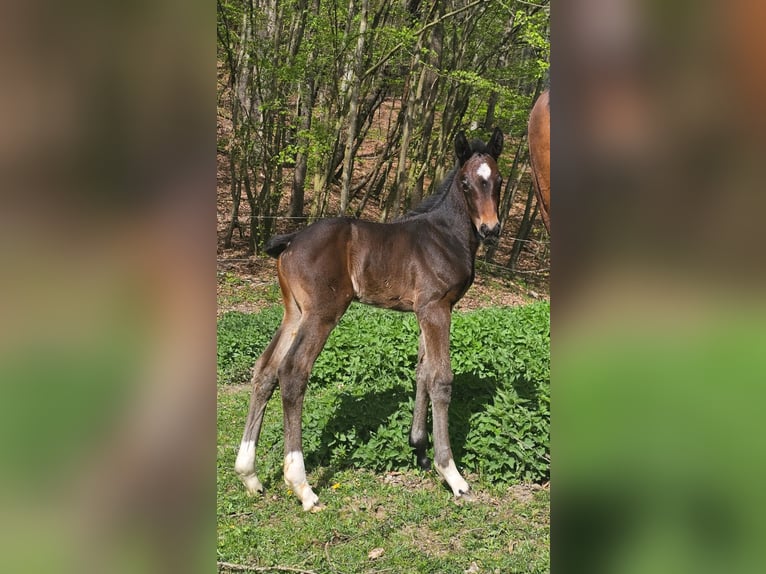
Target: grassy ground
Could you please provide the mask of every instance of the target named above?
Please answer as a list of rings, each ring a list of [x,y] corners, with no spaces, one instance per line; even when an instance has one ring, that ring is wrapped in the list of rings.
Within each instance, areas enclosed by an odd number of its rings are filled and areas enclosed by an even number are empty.
[[[259,474],[267,490],[264,498],[249,498],[232,469],[249,400],[249,385],[219,387],[218,444],[218,558],[220,571],[228,571],[223,563],[260,567],[273,566],[318,573],[410,573],[547,572],[549,568],[549,490],[532,485],[498,488],[482,484],[476,476],[468,476],[475,489],[478,500],[459,505],[435,474],[416,471],[374,473],[359,469],[308,468],[309,480],[326,508],[320,513],[304,513],[297,498],[283,486],[281,474],[281,411],[277,393],[269,405],[259,452]]]
[[[343,416],[353,428],[363,428],[359,412],[344,416],[333,405],[363,409],[362,417],[377,429],[382,408],[388,418],[389,410],[410,396],[413,358],[399,355],[416,352],[417,338],[415,332],[396,337],[388,330],[386,317],[378,317],[371,333],[355,332],[352,337],[356,346],[364,336],[378,337],[376,345],[385,356],[381,368],[404,387],[385,401],[387,379],[366,363],[353,378],[359,385],[375,380],[374,388],[365,386],[357,401],[329,399],[334,391],[323,378],[321,364],[310,383],[304,415],[304,443],[309,481],[326,508],[319,513],[304,513],[297,498],[288,491],[282,480],[282,406],[277,389],[267,409],[257,456],[259,475],[266,489],[265,497],[249,498],[233,469],[248,405],[250,386],[225,377],[218,384],[218,560],[220,572],[241,571],[248,565],[252,571],[330,573],[494,573],[549,572],[549,490],[534,484],[498,486],[485,482],[477,475],[466,474],[477,498],[473,503],[456,503],[450,491],[433,472],[424,472],[399,464],[393,471],[377,470],[362,462],[357,469],[345,456],[319,456],[319,446],[333,426],[323,420]],[[219,274],[219,317],[226,311],[261,312],[279,304],[279,292],[271,272],[254,275],[225,272]],[[452,434],[461,429],[460,405],[469,408],[475,396],[468,365],[460,365],[460,348],[470,350],[472,337],[457,328],[453,345],[457,385],[453,394]],[[467,309],[491,304],[512,305],[531,300],[525,296],[518,301],[499,298],[510,289],[490,289],[490,296],[472,289],[474,299]],[[350,363],[332,356],[325,366],[336,386]],[[523,360],[525,372],[532,376],[540,350],[530,342],[516,342],[531,355]],[[381,451],[408,450],[406,432],[393,433]],[[394,363],[407,362],[406,373],[397,372]],[[341,340],[342,324],[335,335]]]

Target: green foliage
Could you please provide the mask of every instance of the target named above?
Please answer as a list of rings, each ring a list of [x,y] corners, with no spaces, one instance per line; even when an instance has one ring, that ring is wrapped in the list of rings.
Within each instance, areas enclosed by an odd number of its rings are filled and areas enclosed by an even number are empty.
[[[447,77],[457,83],[471,86],[475,90],[481,93],[486,93],[497,92],[501,94],[505,97],[509,97],[513,95],[512,91],[504,86],[473,71],[467,70],[455,70],[447,74]]]
[[[466,436],[462,449],[455,448],[455,455],[468,467],[476,470],[491,481],[504,482],[509,476],[522,481],[538,481],[549,477],[550,375],[550,347],[549,304],[541,303],[514,309],[512,313],[502,309],[484,309],[465,316],[454,324],[452,333],[453,365],[456,374],[451,423],[453,436]]]
[[[330,208],[323,195],[333,191],[350,131],[356,151],[363,139],[376,142],[374,156],[385,150],[390,155],[363,167],[390,165],[402,144],[412,173],[423,169],[422,177],[433,180],[439,168],[452,162],[451,136],[457,129],[490,121],[515,138],[524,133],[535,86],[549,67],[549,3],[486,2],[482,3],[434,3],[370,2],[363,54],[356,56],[360,14],[360,3],[316,2],[244,3],[239,0],[218,1],[219,117],[236,118],[232,131],[219,128],[219,149],[233,158],[230,177],[235,185],[254,173],[257,183],[289,176],[298,152],[307,154],[304,186],[313,186],[312,217],[325,215]],[[388,202],[382,195],[391,194],[409,206],[411,190],[376,167],[372,198]],[[275,215],[284,186],[274,185],[273,196],[256,194],[248,198],[253,213]],[[351,85],[358,91],[355,97],[360,104],[351,118]],[[412,125],[412,138],[402,139],[404,120]],[[353,71],[358,62],[365,72],[358,79]],[[266,223],[259,223],[265,235],[271,230]],[[425,88],[417,88],[422,76]]]
[[[547,11],[528,12],[524,10],[517,10],[515,16],[516,21],[521,27],[521,37],[524,42],[536,51],[538,57],[533,60],[537,73],[541,74],[550,67],[550,44],[548,36],[549,20],[549,15]]]
[[[545,302],[517,308],[496,308],[452,315],[451,356],[454,375],[450,425],[453,449],[457,463],[491,483],[544,480],[548,477],[549,443],[549,305]],[[407,441],[412,414],[419,328],[414,316],[354,304],[332,333],[311,374],[303,415],[304,445],[308,465],[328,464],[340,468],[355,466],[378,470],[412,469],[414,457]],[[248,379],[248,371],[276,331],[281,313],[277,307],[258,314],[227,313],[219,320],[218,378],[221,383],[242,382]]]
[[[225,314],[218,320],[217,331],[217,377],[220,382],[243,382],[249,379],[249,375],[256,359],[269,343],[281,320],[282,314],[282,307],[273,307],[256,314],[247,314],[239,312],[230,312]]]

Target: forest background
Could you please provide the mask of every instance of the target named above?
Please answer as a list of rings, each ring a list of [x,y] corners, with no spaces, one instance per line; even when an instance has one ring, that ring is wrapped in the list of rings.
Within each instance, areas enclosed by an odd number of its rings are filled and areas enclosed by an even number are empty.
[[[299,228],[319,218],[346,215],[381,221],[395,219],[433,192],[454,162],[454,137],[462,129],[470,136],[485,139],[496,125],[507,135],[500,166],[504,179],[500,210],[503,235],[499,246],[480,252],[480,261],[491,273],[519,278],[536,293],[546,293],[550,264],[548,237],[540,221],[528,165],[526,126],[532,103],[548,83],[549,54],[549,2],[501,1],[440,2],[402,1],[323,2],[319,0],[218,0],[218,256],[233,265],[254,256],[271,235]]]

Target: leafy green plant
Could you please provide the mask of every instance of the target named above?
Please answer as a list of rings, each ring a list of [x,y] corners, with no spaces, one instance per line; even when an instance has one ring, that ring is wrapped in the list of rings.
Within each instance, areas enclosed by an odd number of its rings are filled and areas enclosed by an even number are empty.
[[[217,377],[219,382],[230,383],[239,383],[247,381],[255,361],[269,343],[282,318],[282,307],[272,307],[255,314],[247,314],[239,312],[227,312],[218,320],[217,329]]]
[[[451,360],[455,376],[450,414],[450,430],[456,462],[491,483],[542,481],[549,477],[549,433],[550,411],[549,372],[549,305],[545,302],[514,308],[491,308],[453,315],[451,338]],[[412,418],[418,338],[418,327],[414,316],[354,304],[332,333],[311,374],[304,407],[303,423],[304,448],[308,465],[330,465],[339,469],[352,466],[378,470],[411,469],[415,461],[407,440]],[[282,314],[277,307],[256,314],[226,313],[219,322],[218,374],[220,383],[247,381],[250,368],[273,336]]]

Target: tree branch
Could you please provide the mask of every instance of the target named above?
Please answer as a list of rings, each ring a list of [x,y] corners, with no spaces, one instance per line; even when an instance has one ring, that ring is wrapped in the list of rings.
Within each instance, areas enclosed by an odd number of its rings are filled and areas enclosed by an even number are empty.
[[[425,25],[416,32],[418,36],[429,29],[437,25],[447,19],[471,8],[480,4],[485,3],[485,0],[473,0],[475,1],[445,14],[433,21]],[[404,42],[400,42],[390,50],[375,64],[367,70],[366,70],[362,76],[363,79],[375,72],[378,68],[384,64],[399,50],[404,46]]]

